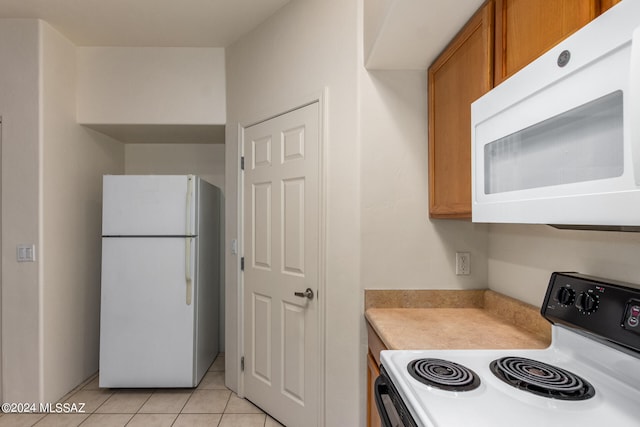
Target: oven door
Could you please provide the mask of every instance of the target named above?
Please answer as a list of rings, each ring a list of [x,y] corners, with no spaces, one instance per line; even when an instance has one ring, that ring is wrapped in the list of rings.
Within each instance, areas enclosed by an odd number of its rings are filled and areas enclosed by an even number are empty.
[[[417,425],[382,365],[380,367],[380,375],[376,380],[374,385],[376,406],[381,419],[383,427],[417,427]]]

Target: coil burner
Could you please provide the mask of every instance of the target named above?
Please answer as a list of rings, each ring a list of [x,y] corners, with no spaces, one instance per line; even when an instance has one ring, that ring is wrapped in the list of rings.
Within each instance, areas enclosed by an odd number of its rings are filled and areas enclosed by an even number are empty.
[[[471,369],[453,362],[439,359],[426,358],[424,359],[418,359],[410,362],[407,368],[412,377],[424,384],[437,388],[450,391],[469,391],[477,388],[480,384],[480,379]]]
[[[512,386],[543,397],[564,400],[585,400],[595,396],[595,390],[591,384],[582,378],[568,371],[545,363],[530,359],[518,357],[505,357],[492,361],[489,368],[499,379]]]

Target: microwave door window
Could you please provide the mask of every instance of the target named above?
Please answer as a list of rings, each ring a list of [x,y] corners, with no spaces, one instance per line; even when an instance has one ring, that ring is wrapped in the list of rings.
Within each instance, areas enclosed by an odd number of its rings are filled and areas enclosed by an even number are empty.
[[[616,91],[600,98],[490,143],[484,146],[485,168],[484,192],[489,194],[597,180],[621,176],[623,172],[624,155],[623,150],[623,91]]]

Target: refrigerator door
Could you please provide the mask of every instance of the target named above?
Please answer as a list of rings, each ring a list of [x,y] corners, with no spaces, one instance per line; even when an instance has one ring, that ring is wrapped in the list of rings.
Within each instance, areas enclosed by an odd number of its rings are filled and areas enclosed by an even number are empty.
[[[171,175],[105,175],[103,179],[103,217],[102,232],[103,236],[181,236],[197,234],[197,195],[199,180],[196,176],[186,175],[177,176]]]
[[[189,289],[186,275],[195,274],[195,250],[198,238],[180,238],[160,237],[138,238],[119,237],[115,238],[103,238],[102,245],[103,256],[101,302],[100,371],[100,387],[192,387],[196,385],[194,359],[195,349],[195,313],[197,290],[197,278],[193,277],[193,289]],[[189,292],[194,301],[188,304]]]

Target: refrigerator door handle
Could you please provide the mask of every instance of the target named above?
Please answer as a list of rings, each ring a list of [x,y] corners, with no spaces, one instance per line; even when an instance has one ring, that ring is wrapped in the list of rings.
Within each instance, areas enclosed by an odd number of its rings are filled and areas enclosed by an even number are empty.
[[[186,266],[185,264],[186,278],[186,304],[191,306],[192,298],[192,290],[193,284],[191,268],[191,245],[192,237],[185,237],[185,260]]]
[[[193,284],[191,268],[191,237],[188,237],[192,234],[191,225],[191,209],[193,190],[193,175],[188,175],[188,184],[186,202],[186,233],[185,244],[185,260],[186,264],[185,268],[186,274],[186,304],[191,306],[192,298],[192,292]]]
[[[186,230],[185,235],[189,236],[195,234],[192,230],[191,217],[191,209],[193,193],[193,176],[189,174],[187,184],[188,185],[186,199]]]

